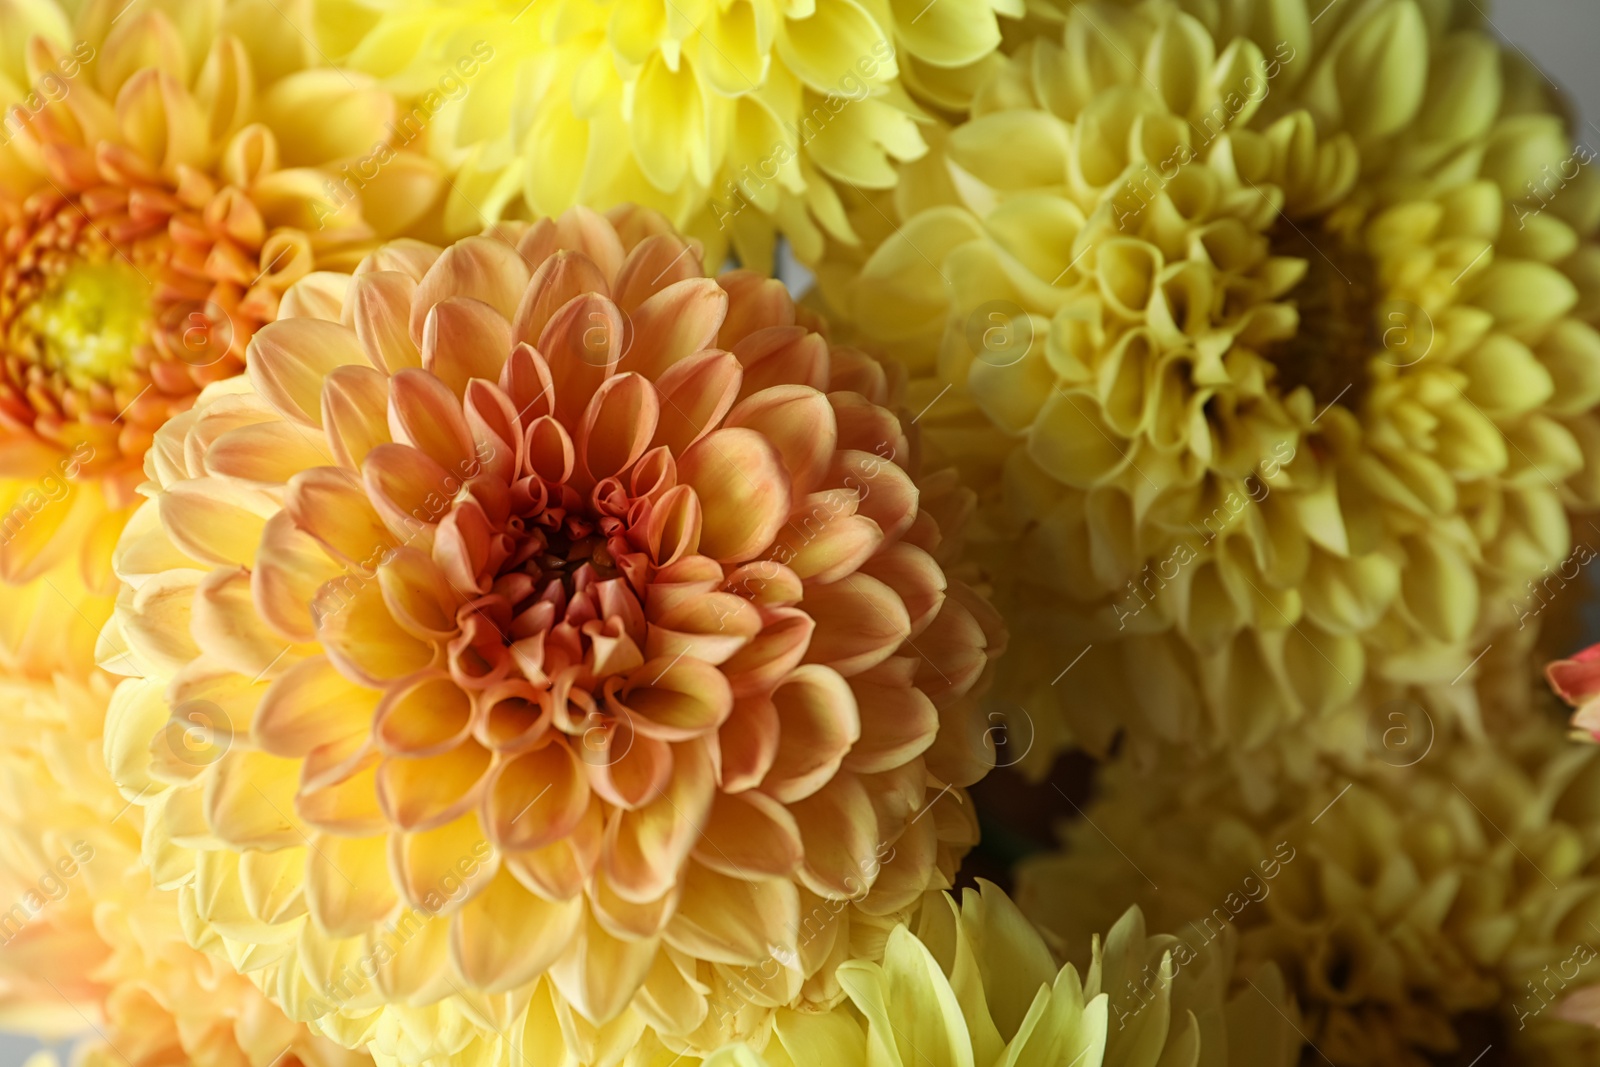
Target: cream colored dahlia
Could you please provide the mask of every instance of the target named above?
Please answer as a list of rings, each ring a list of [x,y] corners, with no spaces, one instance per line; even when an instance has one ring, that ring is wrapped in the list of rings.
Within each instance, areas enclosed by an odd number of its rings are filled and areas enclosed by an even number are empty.
[[[0,677],[0,1027],[43,1037],[83,1036],[78,1062],[99,1067],[273,1067],[352,1067],[371,1062],[291,1022],[227,962],[194,950],[184,939],[175,893],[156,891],[139,855],[143,810],[122,798],[102,763],[100,732],[113,680],[78,663],[76,671],[43,678]],[[211,723],[198,716],[159,740],[169,758],[205,761],[218,749]]]
[[[1600,1018],[1600,961],[1600,753],[1592,746],[1573,746],[1547,706],[1543,719],[1525,720],[1518,731],[1481,740],[1420,733],[1422,718],[1377,714],[1378,731],[1412,730],[1413,750],[1396,742],[1375,758],[1323,762],[1311,783],[1282,788],[1272,805],[1260,811],[1220,774],[1204,784],[1193,774],[1134,775],[1124,762],[1106,775],[1102,797],[1066,833],[1063,853],[1027,862],[1021,870],[1018,901],[1031,918],[1069,941],[1093,929],[1128,901],[1136,901],[1155,923],[1196,948],[1237,934],[1240,971],[1275,963],[1302,1011],[1304,1034],[1326,1060],[1336,1065],[1466,1063],[1492,1045],[1515,1063],[1586,1063],[1600,1053],[1600,1029],[1571,1020]]]
[[[1368,681],[1447,688],[1500,633],[1538,624],[1545,584],[1570,562],[1567,509],[1596,503],[1600,338],[1595,329],[1599,196],[1587,149],[1575,149],[1546,82],[1477,26],[1476,7],[1442,0],[1159,2],[1077,3],[1061,35],[1029,42],[976,92],[970,119],[937,135],[934,153],[905,169],[896,194],[859,213],[871,255],[833,246],[821,280],[846,320],[911,363],[931,451],[959,459],[971,484],[993,486],[981,505],[1002,607],[1023,645],[1013,662],[1008,704],[1025,706],[1040,733],[1039,761],[1069,740],[1100,750],[1124,727],[1142,750],[1162,741],[1204,751],[1259,749],[1286,723],[1348,703]]]
[[[256,333],[243,378],[213,386],[156,435],[146,493],[116,552],[124,591],[104,639],[132,650],[108,729],[109,764],[152,823],[145,851],[161,885],[179,888],[190,935],[248,972],[296,1018],[399,1062],[494,1054],[504,1033],[549,1010],[600,1043],[647,1021],[686,1048],[710,1047],[769,1025],[770,1007],[838,1001],[837,963],[868,956],[927,889],[947,886],[976,829],[962,788],[985,774],[994,755],[975,705],[1003,639],[997,618],[974,591],[948,574],[968,497],[948,474],[919,477],[885,369],[860,352],[832,345],[776,281],[741,272],[706,279],[697,248],[635,208],[605,218],[581,210],[438,248],[408,240],[381,247],[348,276],[317,273],[290,291],[283,316]],[[150,747],[190,700],[214,703],[232,724],[232,748],[204,768],[151,759]]]
[[[771,263],[773,224],[786,232],[806,259],[820,254],[824,234],[852,241],[846,187],[885,189],[897,181],[896,164],[924,154],[925,107],[965,107],[1001,41],[1001,25],[1024,16],[1022,0],[955,0],[858,3],[853,0],[703,2],[558,0],[532,5],[523,0],[411,0],[315,0],[317,40],[329,57],[382,79],[410,102],[411,126],[453,173],[447,221],[458,236],[504,217],[553,216],[578,203],[600,208],[631,201],[655,208],[707,244],[714,266],[731,239],[751,266]]]
[[[341,195],[334,167],[388,141],[394,100],[367,76],[328,69],[274,0],[97,0],[65,9],[52,0],[0,0],[0,289],[0,579],[24,582],[67,558],[80,558],[90,585],[109,589],[111,548],[133,504],[145,452],[156,429],[208,384],[238,374],[255,328],[276,315],[286,288],[317,268],[349,268],[380,238],[415,222],[436,198],[439,181],[432,164],[416,153],[399,153],[358,194]]]

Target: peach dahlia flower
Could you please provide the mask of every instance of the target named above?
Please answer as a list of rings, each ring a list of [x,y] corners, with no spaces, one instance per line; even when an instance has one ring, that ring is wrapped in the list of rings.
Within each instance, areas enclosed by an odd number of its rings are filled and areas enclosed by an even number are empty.
[[[276,314],[285,289],[316,267],[351,267],[377,239],[413,222],[432,202],[440,180],[420,156],[400,155],[355,200],[336,195],[332,167],[385,141],[395,102],[367,77],[327,69],[272,0],[92,0],[71,14],[52,0],[0,0],[0,404],[0,578],[25,581],[70,555],[79,555],[92,584],[109,580],[109,552],[132,504],[145,450],[157,428],[208,384],[239,373],[251,334]]]
[[[224,952],[300,1019],[401,1062],[488,1055],[543,1018],[582,1048],[648,1023],[681,1047],[705,1048],[768,1027],[771,1006],[837,1002],[836,963],[880,951],[888,929],[931,887],[946,886],[976,830],[962,793],[993,761],[974,703],[1002,641],[998,620],[976,593],[946,573],[968,496],[946,475],[919,479],[885,369],[858,351],[832,345],[778,282],[742,272],[706,279],[698,251],[645,212],[572,213],[437,248],[405,240],[378,249],[350,276],[313,274],[290,293],[285,315],[256,334],[244,379],[214,386],[158,433],[147,466],[152,481],[116,552],[124,589],[105,639],[126,641],[144,679],[123,683],[108,726],[108,758],[129,797],[148,808],[147,856],[164,885],[179,886],[191,936]],[[232,749],[203,769],[151,757],[151,743],[194,700],[218,707],[232,726]]]

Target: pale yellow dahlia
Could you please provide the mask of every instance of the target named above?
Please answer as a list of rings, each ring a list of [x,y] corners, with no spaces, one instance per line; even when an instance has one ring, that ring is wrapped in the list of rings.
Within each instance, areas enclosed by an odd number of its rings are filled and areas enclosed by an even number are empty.
[[[1414,730],[1408,742],[1361,760],[1325,761],[1310,782],[1283,788],[1270,808],[1259,811],[1220,775],[1198,788],[1195,774],[1137,775],[1123,762],[1105,777],[1103,795],[1066,834],[1063,853],[1023,864],[1018,903],[1047,929],[1070,940],[1094,929],[1128,901],[1136,901],[1156,924],[1196,947],[1237,932],[1241,971],[1270,962],[1280,967],[1303,1014],[1306,1038],[1334,1065],[1468,1062],[1491,1044],[1515,1063],[1592,1063],[1600,1051],[1600,1030],[1570,1020],[1600,1017],[1600,898],[1600,751],[1568,742],[1555,710],[1545,705],[1544,716],[1484,741],[1421,732],[1424,718],[1376,714],[1377,731]]]
[[[395,101],[367,76],[327,69],[275,0],[92,0],[70,13],[52,0],[0,0],[0,373],[0,579],[25,582],[65,558],[79,558],[91,586],[108,588],[111,547],[128,516],[152,434],[171,414],[187,407],[206,384],[237,374],[255,328],[276,315],[285,289],[315,268],[350,268],[374,242],[423,216],[441,186],[433,165],[415,152],[396,155],[359,192],[342,190],[333,167],[387,142]]]
[[[849,960],[837,972],[848,999],[825,1013],[780,1010],[765,1042],[725,1046],[702,1059],[673,1054],[648,1030],[630,1049],[618,1049],[596,1065],[624,1062],[633,1067],[793,1067],[1111,1067],[1288,1067],[1296,1062],[1300,1045],[1294,1008],[1277,970],[1268,964],[1247,980],[1235,973],[1232,938],[1192,951],[1171,935],[1146,935],[1143,917],[1135,907],[1120,917],[1103,939],[1098,933],[1084,943],[1083,970],[1058,962],[1048,945],[1002,892],[986,882],[955,899],[944,893],[929,893],[913,923],[893,927],[877,961]],[[565,1048],[558,1037],[542,1044],[530,1041],[522,1050],[530,1063],[564,1063]]]
[[[1060,36],[1028,43],[975,96],[970,120],[940,134],[930,157],[906,168],[896,195],[859,212],[871,258],[836,245],[820,277],[831,300],[859,330],[911,362],[931,450],[961,460],[971,484],[993,486],[979,511],[994,540],[998,601],[1022,637],[1009,702],[1026,706],[1040,731],[1039,760],[1068,739],[1102,750],[1121,727],[1137,742],[1235,751],[1263,746],[1284,723],[1350,701],[1366,679],[1447,687],[1503,629],[1535,624],[1545,595],[1527,586],[1570,564],[1567,509],[1596,503],[1600,338],[1595,330],[1599,194],[1587,149],[1574,150],[1546,83],[1477,26],[1474,5],[1414,0],[1326,3],[1298,0],[1078,3]]]
[[[180,888],[189,933],[255,977],[294,1017],[404,1063],[496,1053],[505,1033],[556,1002],[599,1043],[646,1021],[688,1048],[766,1027],[772,1006],[836,1002],[838,962],[868,954],[928,888],[947,886],[977,827],[962,788],[986,773],[994,754],[975,705],[1002,641],[998,620],[976,592],[948,575],[969,496],[948,473],[919,478],[885,368],[859,351],[832,345],[776,281],[743,272],[706,279],[698,250],[649,212],[574,212],[438,248],[408,240],[381,247],[349,275],[313,274],[290,291],[283,316],[257,332],[243,378],[213,386],[156,435],[146,493],[116,552],[123,590],[105,641],[132,649],[108,729],[109,764],[151,821],[145,851],[161,885]],[[204,768],[151,756],[150,746],[194,700],[217,706],[232,725],[232,749]]]
[[[139,855],[144,810],[124,800],[105,769],[100,735],[113,680],[79,662],[76,671],[43,678],[0,677],[0,1027],[43,1037],[83,1036],[88,1042],[78,1063],[109,1067],[352,1067],[371,1062],[291,1022],[228,963],[190,948],[179,922],[176,893],[156,891]],[[218,749],[210,723],[198,717],[163,738],[169,757],[204,762]]]
[[[854,239],[840,190],[848,186],[879,189],[894,185],[897,165],[927,151],[920,129],[931,117],[922,107],[964,107],[1001,41],[1001,15],[1018,20],[1025,12],[1023,0],[812,0],[783,4],[767,0],[557,0],[532,4],[524,0],[315,0],[318,45],[335,60],[378,76],[412,106],[408,125],[454,173],[446,221],[457,235],[502,218],[557,214],[578,203],[604,209],[629,200],[655,208],[707,244],[714,265],[732,238],[751,266],[771,263],[773,223],[789,235],[805,259],[820,254],[824,232],[841,241]]]

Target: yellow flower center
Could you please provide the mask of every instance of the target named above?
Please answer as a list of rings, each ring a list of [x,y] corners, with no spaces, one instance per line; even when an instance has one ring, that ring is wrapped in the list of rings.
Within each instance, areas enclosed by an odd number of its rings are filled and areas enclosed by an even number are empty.
[[[1364,394],[1369,359],[1381,343],[1375,323],[1378,294],[1372,262],[1363,249],[1342,234],[1327,231],[1308,222],[1292,223],[1282,218],[1270,234],[1274,254],[1305,259],[1308,265],[1304,278],[1286,297],[1298,307],[1300,322],[1294,338],[1273,346],[1268,355],[1277,368],[1280,395],[1288,395],[1301,386],[1309,388],[1320,408],[1337,401],[1353,409]]]
[[[47,370],[59,373],[72,387],[83,389],[119,381],[134,365],[134,351],[149,336],[152,286],[134,267],[118,258],[98,262],[81,261],[65,270],[13,321],[13,350],[28,352]]]

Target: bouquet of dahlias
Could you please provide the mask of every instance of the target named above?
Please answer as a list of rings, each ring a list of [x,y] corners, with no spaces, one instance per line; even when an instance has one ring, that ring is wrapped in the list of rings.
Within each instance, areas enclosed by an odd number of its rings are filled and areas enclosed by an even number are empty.
[[[1600,652],[1578,652],[1600,500],[1600,185],[1562,97],[1469,0],[67,0],[0,0],[0,1021],[45,1064],[144,1067],[1262,1067],[1595,1062],[1600,1031],[1600,746]]]

